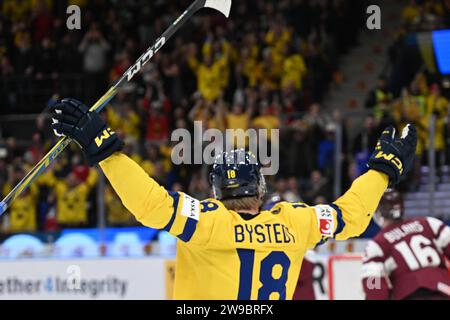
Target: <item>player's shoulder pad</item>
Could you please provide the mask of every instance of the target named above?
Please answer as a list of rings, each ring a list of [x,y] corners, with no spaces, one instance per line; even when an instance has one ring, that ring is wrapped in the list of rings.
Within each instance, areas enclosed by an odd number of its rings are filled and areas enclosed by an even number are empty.
[[[436,218],[432,217],[427,217],[425,218],[428,224],[433,232],[434,235],[438,235],[438,234],[440,230],[444,224],[442,221]]]
[[[384,258],[385,255],[382,248],[379,243],[375,240],[369,240],[365,248],[364,253],[363,262],[365,262],[376,258],[380,259]]]

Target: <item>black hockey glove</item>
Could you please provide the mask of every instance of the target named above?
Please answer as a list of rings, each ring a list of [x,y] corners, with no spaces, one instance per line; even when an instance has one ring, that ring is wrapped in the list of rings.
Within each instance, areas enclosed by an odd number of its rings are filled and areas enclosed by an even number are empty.
[[[417,132],[415,126],[408,124],[404,129],[400,138],[395,138],[395,128],[391,126],[385,129],[378,141],[377,145],[368,162],[368,168],[385,173],[389,177],[391,186],[398,184],[402,176],[403,176],[411,169],[415,155],[417,143]]]
[[[77,100],[68,98],[52,106],[50,110],[53,122],[52,127],[57,136],[66,136],[76,141],[81,146],[90,166],[92,166],[101,161],[107,158],[115,152],[121,150],[124,144],[117,136],[107,125],[101,116],[94,112],[90,112],[87,106]]]

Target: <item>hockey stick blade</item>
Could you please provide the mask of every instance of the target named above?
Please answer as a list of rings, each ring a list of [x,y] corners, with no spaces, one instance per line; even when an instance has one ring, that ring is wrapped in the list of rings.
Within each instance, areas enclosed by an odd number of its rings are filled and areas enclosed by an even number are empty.
[[[232,0],[206,0],[205,3],[204,7],[212,8],[220,12],[228,18],[230,14],[232,2]]]

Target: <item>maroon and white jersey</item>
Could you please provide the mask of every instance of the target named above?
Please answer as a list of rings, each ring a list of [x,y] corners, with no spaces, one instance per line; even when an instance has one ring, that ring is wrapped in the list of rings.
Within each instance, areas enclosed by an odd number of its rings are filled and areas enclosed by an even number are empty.
[[[299,278],[297,284],[297,286],[294,293],[293,300],[316,300],[316,298],[313,285],[314,281],[313,273],[315,265],[314,263],[309,261],[306,256],[303,260]]]
[[[404,299],[420,289],[438,292],[450,296],[450,274],[446,265],[446,259],[450,259],[450,228],[438,219],[429,217],[419,217],[421,218],[408,219],[385,228],[372,240],[367,245],[363,262],[363,286],[367,299]]]

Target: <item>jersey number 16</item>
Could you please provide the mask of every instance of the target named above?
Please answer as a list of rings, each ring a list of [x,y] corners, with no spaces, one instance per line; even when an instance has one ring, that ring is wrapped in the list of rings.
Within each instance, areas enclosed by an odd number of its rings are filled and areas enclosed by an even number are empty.
[[[414,235],[410,240],[409,244],[405,241],[401,241],[395,245],[395,249],[400,252],[406,263],[411,271],[414,271],[420,268],[423,268],[437,266],[442,262],[439,255],[433,247],[431,240],[421,235]]]

